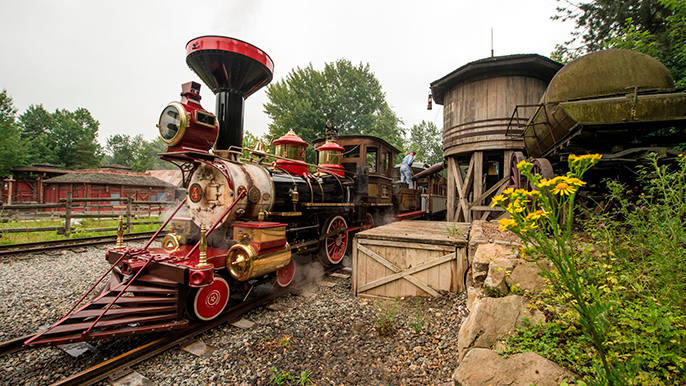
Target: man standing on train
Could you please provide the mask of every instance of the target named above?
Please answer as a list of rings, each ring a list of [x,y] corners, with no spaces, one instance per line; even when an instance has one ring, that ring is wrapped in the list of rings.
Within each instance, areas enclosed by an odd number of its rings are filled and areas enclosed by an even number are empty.
[[[412,176],[412,172],[411,167],[414,161],[415,155],[415,150],[410,150],[405,153],[405,158],[404,158],[400,167],[401,182],[408,184],[410,189],[413,189],[413,183],[411,178]]]

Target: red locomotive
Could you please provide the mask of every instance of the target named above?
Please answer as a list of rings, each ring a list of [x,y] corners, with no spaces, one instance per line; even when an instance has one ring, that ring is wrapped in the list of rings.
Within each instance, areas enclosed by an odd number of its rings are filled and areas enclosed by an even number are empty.
[[[25,346],[34,347],[100,339],[181,328],[189,324],[189,319],[210,320],[224,312],[232,292],[248,292],[256,285],[270,281],[286,287],[292,282],[296,268],[292,254],[316,254],[324,265],[340,264],[347,250],[351,232],[370,227],[392,215],[407,218],[423,216],[425,212],[420,209],[421,191],[392,181],[392,160],[400,151],[381,139],[367,136],[346,136],[339,138],[329,125],[325,139],[317,140],[318,166],[305,163],[305,150],[309,145],[292,132],[274,141],[275,154],[266,153],[263,146],[249,151],[250,161],[242,160],[243,108],[245,99],[272,80],[273,63],[268,55],[256,47],[239,40],[217,36],[204,36],[192,40],[186,45],[188,65],[216,95],[216,116],[200,105],[199,83],[191,82],[182,85],[181,101],[168,104],[160,116],[158,128],[169,150],[160,156],[182,169],[187,196],[157,233],[171,223],[171,230],[158,249],[150,247],[154,237],[142,248],[129,248],[119,244],[105,254],[112,268],[97,282],[108,281],[101,293],[81,306],[76,305],[67,315],[45,331],[25,342]],[[186,220],[174,216],[184,205],[189,213]],[[428,189],[435,185],[429,180]]]

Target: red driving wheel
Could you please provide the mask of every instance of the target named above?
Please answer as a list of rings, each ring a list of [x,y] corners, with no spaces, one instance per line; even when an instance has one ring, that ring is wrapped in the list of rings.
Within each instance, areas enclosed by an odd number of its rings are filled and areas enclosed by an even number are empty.
[[[345,255],[347,249],[348,241],[347,222],[342,216],[338,215],[329,219],[326,223],[323,229],[323,234],[327,234],[338,231],[341,232],[330,236],[325,239],[320,247],[320,252],[319,254],[321,262],[327,265],[332,265],[339,264]]]
[[[282,287],[286,287],[291,284],[294,278],[296,271],[296,265],[294,259],[291,259],[289,263],[285,266],[281,268],[277,272],[277,284]]]
[[[191,293],[192,298],[192,310],[190,310],[195,318],[204,321],[212,320],[223,312],[228,302],[230,291],[228,283],[223,278],[216,277],[213,283],[205,287],[199,288],[195,294]]]

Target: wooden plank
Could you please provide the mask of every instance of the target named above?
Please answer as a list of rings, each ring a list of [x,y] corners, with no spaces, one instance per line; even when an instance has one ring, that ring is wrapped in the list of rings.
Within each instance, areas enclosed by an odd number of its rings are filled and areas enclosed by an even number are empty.
[[[358,239],[357,235],[353,239],[352,263],[351,266],[355,268],[352,272],[352,280],[351,287],[353,295],[357,295],[357,287],[358,278],[357,276],[359,271],[358,262],[358,253],[357,249],[358,245]]]
[[[456,205],[455,192],[455,180],[453,176],[456,166],[455,167],[456,161],[452,156],[447,159],[448,167],[447,190],[447,202],[446,206],[447,210],[447,221],[454,221],[454,213]]]
[[[455,252],[449,254],[432,260],[403,271],[398,271],[395,273],[386,277],[373,281],[359,287],[360,292],[365,292],[371,289],[397,279],[403,278],[410,281],[419,286],[424,290],[430,293],[434,293],[438,294],[435,290],[427,291],[425,283],[417,283],[417,280],[411,276],[413,274],[454,259],[456,256]]]
[[[393,247],[406,248],[408,247],[408,243],[392,241],[372,239],[360,239],[358,244],[367,245],[392,246]],[[422,249],[449,252],[455,249],[451,246],[417,243],[410,244],[413,249]]]
[[[481,201],[480,198],[483,192],[483,151],[478,151],[473,154],[474,163],[473,192],[473,196],[477,205],[481,205]],[[480,216],[480,212],[476,210],[476,212],[472,214],[470,212],[470,216],[474,216],[476,217]]]
[[[380,264],[388,268],[394,272],[400,271],[401,269],[388,261],[386,259],[375,252],[367,248],[362,245],[358,245],[359,251],[371,257]]]
[[[492,193],[497,189],[499,188],[509,180],[509,175],[505,177],[504,177],[482,194],[469,205],[470,210],[473,206],[475,206],[477,202],[481,202]]]

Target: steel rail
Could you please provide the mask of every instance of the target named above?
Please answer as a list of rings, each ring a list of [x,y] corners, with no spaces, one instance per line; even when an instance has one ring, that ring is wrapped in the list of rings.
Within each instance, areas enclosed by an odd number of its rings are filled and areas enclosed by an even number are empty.
[[[32,337],[35,333],[33,334],[25,335],[20,337],[9,340],[4,342],[0,342],[0,358],[8,354],[19,351],[23,350],[23,342]]]
[[[54,386],[91,385],[105,379],[111,374],[144,361],[176,346],[185,340],[192,338],[224,323],[237,320],[243,314],[283,295],[288,292],[287,288],[278,288],[255,298],[250,301],[241,303],[227,310],[217,318],[211,321],[195,324],[117,356],[74,375],[52,384]]]
[[[116,241],[116,235],[109,235],[107,236],[99,236],[91,237],[48,241],[46,242],[33,242],[0,246],[0,256],[4,256],[36,252],[41,252],[64,249],[79,247],[92,246],[111,243]],[[155,232],[141,232],[124,235],[124,241],[146,240]]]

